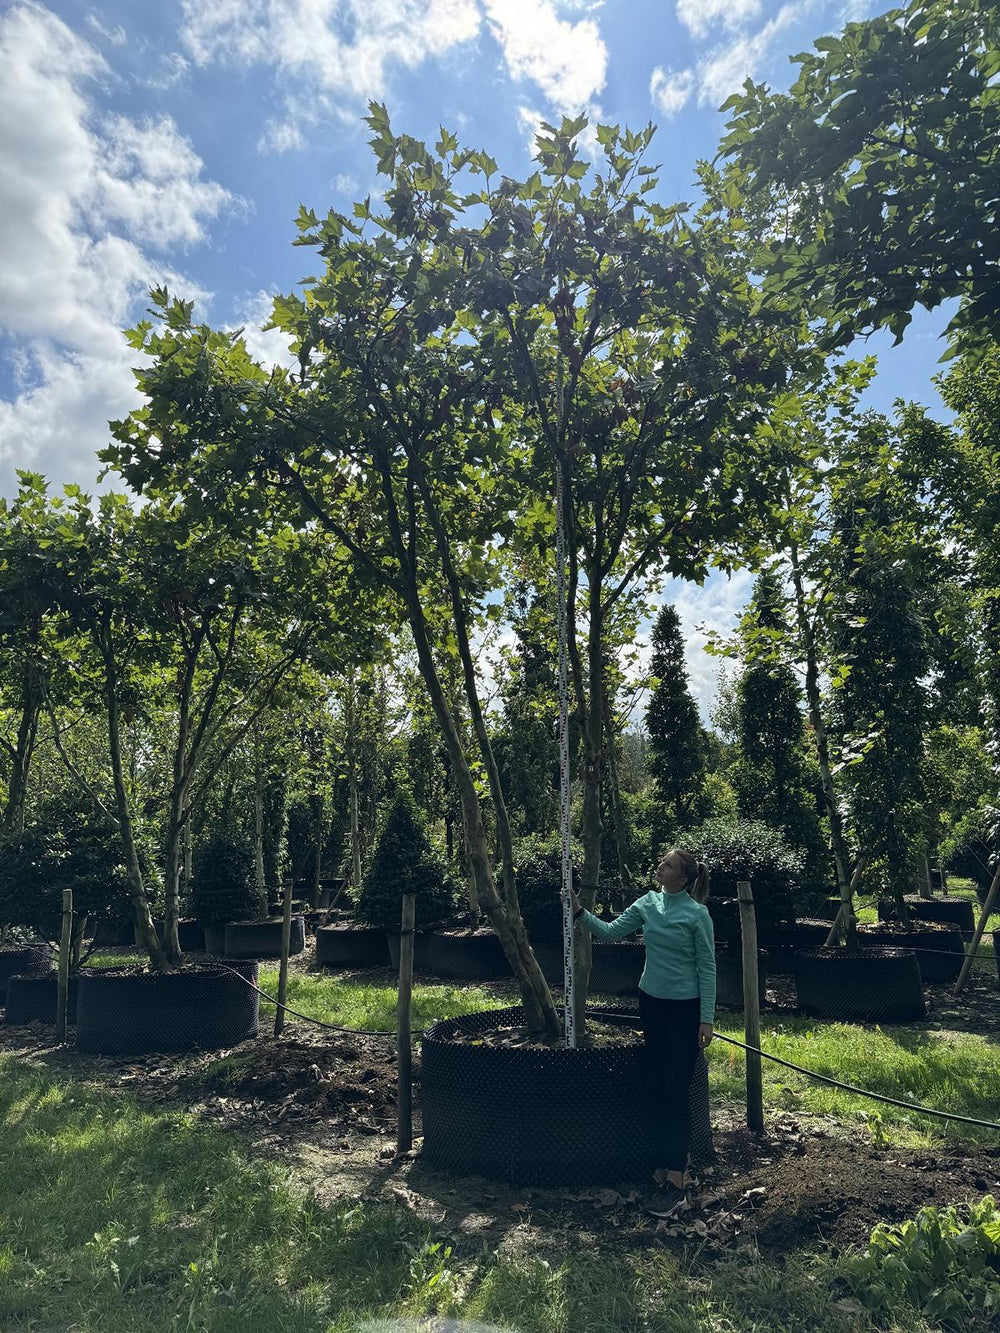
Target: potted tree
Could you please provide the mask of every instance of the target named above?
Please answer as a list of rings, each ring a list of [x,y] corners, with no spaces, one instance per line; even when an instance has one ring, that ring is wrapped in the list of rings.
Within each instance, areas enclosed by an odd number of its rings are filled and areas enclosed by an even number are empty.
[[[417,931],[425,930],[453,914],[458,898],[458,886],[450,869],[431,843],[423,818],[411,794],[404,789],[397,793],[381,822],[371,863],[363,879],[356,907],[358,921],[385,932],[392,964],[399,965],[399,927],[403,894],[415,894]],[[423,938],[418,933],[415,954],[415,966],[425,966],[431,961]]]

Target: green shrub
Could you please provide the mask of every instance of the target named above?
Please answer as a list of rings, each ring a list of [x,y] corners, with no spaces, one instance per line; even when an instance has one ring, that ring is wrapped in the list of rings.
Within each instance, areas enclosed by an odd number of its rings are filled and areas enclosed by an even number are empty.
[[[997,845],[997,824],[1000,812],[988,805],[980,805],[960,818],[941,842],[939,850],[942,863],[947,871],[961,877],[970,878],[981,888],[988,888],[996,867]]]
[[[229,922],[258,919],[266,908],[257,889],[253,848],[248,840],[231,834],[216,832],[208,836],[195,852],[193,868],[193,885],[189,900],[189,911],[204,925],[217,927]]]
[[[455,911],[459,886],[445,861],[432,845],[422,817],[411,795],[404,791],[395,797],[380,826],[372,861],[363,880],[356,907],[356,917],[368,924],[390,930],[399,928],[403,894],[412,893],[416,896],[416,921],[418,926],[430,924],[448,916]]]
[[[1000,1311],[1000,1211],[991,1195],[976,1204],[950,1207],[942,1211],[932,1205],[922,1208],[914,1218],[898,1226],[878,1225],[872,1233],[869,1245],[863,1253],[850,1253],[841,1260],[843,1280],[868,1308],[887,1318],[897,1318],[900,1306],[917,1307],[931,1326],[957,1331],[968,1329],[978,1317],[995,1318]]]
[[[677,843],[708,864],[710,873],[711,893],[712,897],[736,897],[738,881],[747,880],[751,883],[758,922],[764,924],[793,919],[813,905],[811,897],[803,893],[802,884],[805,855],[800,849],[792,848],[781,833],[764,822],[728,817],[718,817],[681,836]]]
[[[121,838],[111,822],[99,818],[88,798],[66,791],[41,803],[21,835],[9,834],[0,841],[0,921],[8,925],[24,927],[51,941],[60,938],[63,888],[72,888],[77,923],[82,925],[84,917],[128,918],[131,914]]]
[[[562,940],[561,861],[561,838],[557,835],[533,835],[520,840],[515,849],[515,878],[521,910],[529,938],[533,944],[556,943]],[[580,887],[580,847],[573,842],[574,885]]]

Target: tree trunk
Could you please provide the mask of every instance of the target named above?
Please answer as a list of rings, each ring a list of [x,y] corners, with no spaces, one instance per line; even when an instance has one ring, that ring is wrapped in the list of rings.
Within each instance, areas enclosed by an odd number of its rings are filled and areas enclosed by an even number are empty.
[[[351,863],[351,879],[355,903],[360,892],[362,871],[359,817],[359,798],[357,768],[357,746],[354,675],[351,671],[349,678],[345,712],[346,734],[346,747],[348,766]]]
[[[921,898],[930,899],[934,898],[930,864],[928,854],[925,849],[920,855],[918,885]]]
[[[418,663],[443,735],[460,801],[471,872],[480,908],[486,912],[518,981],[528,1028],[534,1033],[557,1037],[561,1031],[561,1022],[544,977],[531,949],[520,913],[506,908],[497,893],[488,851],[486,831],[475,783],[465,755],[458,729],[433,659],[415,584],[411,581],[407,589],[408,616],[417,651]]]
[[[145,892],[136,844],[131,810],[127,792],[121,747],[121,723],[117,697],[117,674],[112,651],[102,643],[101,647],[105,668],[105,699],[107,711],[109,746],[117,813],[126,867],[127,880],[139,946],[146,950],[153,968],[160,972],[171,971],[171,965],[157,937]]]
[[[850,855],[835,791],[830,758],[828,732],[822,712],[819,684],[819,671],[815,635],[807,613],[805,592],[799,564],[797,546],[790,547],[790,559],[795,597],[795,610],[806,666],[805,688],[809,718],[815,734],[822,790],[827,813],[838,888],[842,903],[850,905]]]
[[[314,911],[319,907],[324,837],[324,801],[322,793],[316,792],[310,796],[313,816],[313,851],[310,894],[310,901]]]
[[[267,893],[265,879],[264,852],[263,770],[260,754],[259,733],[255,731],[254,747],[255,751],[254,780],[254,849],[255,877],[258,906],[263,915],[267,915]]]
[[[583,862],[579,897],[584,906],[591,910],[594,905],[600,873],[603,831],[601,805],[604,727],[604,617],[602,604],[603,586],[600,570],[596,561],[587,569],[589,618],[587,643],[589,688],[583,720],[583,792],[581,830]],[[587,997],[592,963],[591,937],[589,932],[578,930],[574,932],[575,964],[574,1015],[578,1033],[584,1030]],[[600,540],[595,536],[595,550],[601,551]],[[570,622],[575,628],[575,617],[571,612]]]

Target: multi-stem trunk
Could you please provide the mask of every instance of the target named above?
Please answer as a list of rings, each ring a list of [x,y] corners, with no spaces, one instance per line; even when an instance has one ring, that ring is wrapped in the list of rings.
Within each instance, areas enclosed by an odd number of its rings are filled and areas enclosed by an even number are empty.
[[[849,946],[854,946],[855,922],[851,889],[850,856],[834,785],[830,757],[829,736],[822,710],[819,683],[819,665],[815,630],[810,620],[797,546],[793,544],[790,549],[790,562],[795,599],[795,613],[806,667],[805,686],[808,713],[816,740],[818,764],[825,807],[828,817],[838,890],[841,901],[841,916]]]
[[[359,789],[357,767],[357,720],[354,676],[352,671],[349,676],[345,707],[346,753],[348,768],[349,804],[352,891],[356,902],[361,889],[362,867],[359,810]]]
[[[121,719],[117,696],[117,670],[113,650],[106,638],[100,644],[105,670],[104,690],[107,713],[109,748],[118,821],[124,856],[129,894],[133,911],[138,943],[147,953],[154,969],[161,972],[170,971],[171,965],[157,937],[145,892],[125,778],[121,745]]]
[[[312,866],[311,870],[310,903],[314,910],[319,908],[324,834],[324,800],[321,792],[313,792],[310,797],[313,819]]]
[[[23,665],[21,688],[21,713],[15,745],[6,745],[10,753],[11,771],[7,786],[7,796],[0,829],[19,835],[24,831],[24,817],[30,767],[37,738],[39,720],[45,694],[40,686],[39,669],[29,652]]]

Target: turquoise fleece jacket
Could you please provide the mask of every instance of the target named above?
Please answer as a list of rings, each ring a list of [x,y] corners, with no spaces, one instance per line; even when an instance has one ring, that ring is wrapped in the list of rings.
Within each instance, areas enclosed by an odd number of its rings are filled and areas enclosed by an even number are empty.
[[[673,1000],[700,998],[701,1022],[713,1023],[716,993],[716,966],[713,923],[707,908],[693,900],[687,890],[672,894],[653,890],[634,902],[613,922],[604,922],[585,909],[577,920],[602,942],[619,940],[642,929],[647,956],[639,986],[650,996]]]

